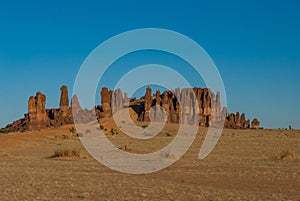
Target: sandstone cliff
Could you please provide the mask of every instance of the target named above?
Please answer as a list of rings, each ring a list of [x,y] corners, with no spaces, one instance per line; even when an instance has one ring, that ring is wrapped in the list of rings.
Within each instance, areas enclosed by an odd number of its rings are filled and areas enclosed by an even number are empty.
[[[81,108],[80,104],[76,95],[71,100],[71,106],[69,102],[68,88],[62,85],[59,108],[50,109],[46,109],[46,96],[39,92],[34,96],[30,97],[28,103],[28,112],[23,118],[12,123],[0,130],[5,131],[16,131],[35,130],[50,127],[57,127],[63,125],[77,123],[85,123],[93,121],[95,116],[99,119],[109,117],[119,110],[130,107],[135,113],[138,121],[150,122],[151,121],[172,123],[197,124],[201,126],[210,126],[219,125],[223,123],[225,128],[242,129],[246,129],[251,127],[255,129],[259,129],[260,123],[256,118],[250,123],[250,120],[246,118],[244,113],[228,114],[226,107],[222,107],[220,97],[220,93],[214,94],[209,88],[186,88],[180,89],[178,88],[173,91],[164,91],[162,94],[159,90],[152,94],[152,89],[148,87],[144,96],[138,100],[135,98],[129,98],[126,93],[122,93],[121,89],[112,91],[107,88],[103,87],[100,94],[101,98],[101,104],[90,110]],[[74,113],[77,119],[72,118]]]

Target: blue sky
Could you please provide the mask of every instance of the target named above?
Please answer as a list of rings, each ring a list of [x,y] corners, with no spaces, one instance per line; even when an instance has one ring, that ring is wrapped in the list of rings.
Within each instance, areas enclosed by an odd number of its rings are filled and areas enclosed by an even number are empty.
[[[189,37],[201,45],[209,54],[216,64],[223,79],[227,93],[227,100],[229,111],[234,112],[238,111],[246,113],[249,118],[257,117],[262,121],[262,126],[275,128],[292,126],[300,129],[300,92],[299,88],[300,62],[300,1],[275,1],[230,1],[116,1],[81,1],[77,0],[67,1],[49,0],[41,1],[12,1],[0,2],[0,92],[1,96],[0,113],[0,127],[20,118],[27,112],[27,100],[39,90],[47,95],[47,107],[58,107],[59,101],[59,89],[62,84],[68,85],[71,90],[78,71],[82,63],[89,53],[102,42],[115,35],[132,29],[152,27],[174,30]]]

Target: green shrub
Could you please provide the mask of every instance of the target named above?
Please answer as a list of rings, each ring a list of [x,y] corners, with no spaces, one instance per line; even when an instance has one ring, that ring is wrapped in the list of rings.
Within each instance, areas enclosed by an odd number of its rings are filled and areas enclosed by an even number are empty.
[[[142,128],[145,129],[149,126],[147,125],[142,125]]]
[[[75,134],[76,133],[76,129],[73,127],[69,129],[69,131],[71,134]]]
[[[104,130],[105,129],[103,125],[101,125],[96,129],[100,130]]]
[[[113,135],[118,134],[118,132],[113,129],[111,129],[110,133]]]

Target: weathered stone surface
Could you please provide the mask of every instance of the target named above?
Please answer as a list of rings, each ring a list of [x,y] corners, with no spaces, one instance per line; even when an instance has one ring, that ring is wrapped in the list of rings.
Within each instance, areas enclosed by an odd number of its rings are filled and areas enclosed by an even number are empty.
[[[47,115],[50,121],[50,125],[53,127],[55,127],[59,126],[73,123],[73,119],[72,108],[71,110],[72,104],[72,99],[71,102],[71,106],[70,108],[69,103],[68,89],[65,85],[60,88],[61,92],[59,108],[57,109],[47,109]]]
[[[159,106],[161,105],[161,97],[160,90],[157,90],[155,96],[155,104]]]
[[[28,104],[28,129],[30,130],[39,129],[44,127],[49,126],[49,119],[45,108],[46,102],[46,96],[43,94],[39,92],[38,92],[35,97],[31,96],[29,99]]]
[[[131,113],[135,113],[134,120],[149,122],[151,121],[158,122],[193,124],[198,124],[201,126],[223,126],[227,128],[246,129],[251,127],[255,129],[259,128],[260,123],[256,118],[251,122],[247,120],[244,113],[241,116],[239,112],[228,114],[226,107],[221,107],[221,99],[219,91],[216,95],[209,89],[205,88],[186,88],[181,90],[178,88],[173,91],[166,91],[161,94],[159,90],[152,97],[152,89],[148,87],[144,96],[138,100],[135,98],[129,98],[125,93],[123,99],[122,92],[119,88],[113,92],[106,88],[102,88],[101,93],[101,104],[90,110],[81,108],[80,104],[76,95],[74,95],[71,101],[71,106],[69,106],[68,90],[66,86],[62,86],[61,91],[60,104],[58,109],[45,109],[46,101],[46,96],[39,92],[34,96],[30,97],[28,103],[28,112],[25,117],[8,125],[4,130],[15,131],[32,130],[49,127],[55,127],[67,124],[80,123],[86,123],[102,118],[109,117],[115,112],[125,107],[130,107]]]
[[[112,91],[109,91],[108,88],[104,87],[103,89],[102,87],[101,94],[101,109],[100,107],[102,113],[102,117],[108,117],[110,116],[112,111],[111,110],[111,103],[112,95]]]
[[[130,98],[129,98],[127,93],[126,92],[124,93],[123,106],[124,106],[128,107],[130,103]]]
[[[216,112],[219,113],[221,112],[221,97],[220,92],[217,92],[215,104]]]
[[[150,121],[150,119],[147,119],[147,114],[146,110],[150,110],[151,106],[155,106],[155,110],[154,121],[158,121],[159,117],[161,116],[161,112],[160,108],[163,108],[166,114],[165,121],[171,123],[180,123],[194,124],[197,122],[202,126],[223,126],[229,128],[245,129],[250,127],[250,120],[245,120],[245,114],[240,115],[240,113],[232,114],[234,113],[228,115],[226,106],[221,109],[221,99],[219,91],[216,95],[209,90],[210,89],[194,88],[193,90],[189,89],[182,89],[181,91],[177,89],[173,92],[169,91],[165,91],[162,95],[158,92],[153,96],[151,96],[151,89],[147,88],[146,94],[142,100],[145,106],[140,113],[138,112],[139,116],[138,121]],[[180,99],[180,101],[176,100],[178,96]],[[193,107],[198,104],[199,107]]]
[[[81,112],[82,110],[80,103],[79,103],[77,95],[74,95],[71,100],[71,105],[73,112],[74,114],[74,112],[77,113]]]
[[[150,111],[152,104],[152,96],[151,98],[152,89],[149,87],[147,87],[145,96],[144,101],[144,106],[143,119],[142,117],[143,121],[148,122],[150,122]]]
[[[67,112],[69,108],[69,101],[68,92],[68,88],[66,86],[63,86],[60,88],[61,92],[60,103],[60,107],[59,109],[64,112]]]
[[[200,115],[199,110],[199,106],[197,98],[197,96],[195,93],[195,89],[188,88],[184,88],[181,92],[181,98],[180,102],[181,110],[178,114],[180,114],[182,119],[181,118],[181,123],[186,124],[192,125],[200,123],[199,122]]]
[[[124,103],[122,92],[120,89],[117,89],[113,92],[111,104],[112,110],[112,114],[113,114],[123,108],[123,101]]]
[[[221,111],[221,99],[219,91],[215,96],[215,94],[211,92],[211,115],[210,115],[208,120],[206,123],[206,125],[211,125],[213,127],[220,127],[224,126],[224,122],[226,117],[227,117],[227,109],[225,106]],[[207,123],[208,121],[208,124]]]
[[[227,127],[230,128],[235,128],[235,116],[232,112],[228,117],[228,122]]]
[[[240,113],[238,112],[235,114],[231,113],[233,114],[227,115],[227,116],[225,120],[225,127],[227,128],[242,129],[246,129],[250,127],[250,120],[246,120],[244,112],[240,117]]]
[[[155,109],[154,114],[152,120],[152,121],[157,122],[164,122],[165,120],[165,114],[161,106],[161,101],[162,103],[160,91],[158,89],[156,92],[154,102],[155,104],[154,111]]]
[[[181,89],[177,88],[175,90],[175,98],[176,100],[180,100],[181,99],[181,95],[180,90]]]
[[[244,112],[241,116],[241,127],[244,128],[249,128],[250,126],[250,120],[248,119],[247,121],[245,116]]]
[[[203,100],[203,112],[204,116],[210,116],[211,114],[211,94],[210,90],[206,88],[205,90],[204,88],[203,97],[204,97]]]
[[[254,118],[252,122],[251,123],[251,127],[254,129],[259,129],[260,123],[257,119],[258,118]]]
[[[240,120],[240,114],[238,111],[235,116],[235,125],[238,129],[239,128],[241,127]]]
[[[161,101],[161,106],[163,110],[165,115],[164,116],[164,121],[169,123],[170,121],[170,104],[171,100],[170,102],[169,92],[165,91],[162,96]]]

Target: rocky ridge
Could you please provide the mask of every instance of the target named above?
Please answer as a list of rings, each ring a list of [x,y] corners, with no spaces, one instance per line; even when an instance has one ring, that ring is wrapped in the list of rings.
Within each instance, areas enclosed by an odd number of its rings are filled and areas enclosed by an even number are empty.
[[[87,123],[95,120],[95,116],[99,120],[110,116],[121,109],[130,108],[136,113],[136,118],[132,121],[151,122],[149,121],[159,122],[193,124],[197,124],[201,126],[211,126],[223,124],[225,128],[244,129],[252,128],[257,130],[261,124],[256,117],[252,122],[246,118],[245,114],[235,113],[228,114],[226,107],[221,107],[220,93],[214,94],[209,88],[185,88],[181,89],[177,88],[173,91],[164,91],[162,94],[159,90],[152,94],[152,89],[148,87],[144,96],[139,99],[135,98],[129,98],[125,92],[124,95],[120,89],[113,91],[105,87],[101,91],[101,105],[96,106],[90,110],[81,108],[80,104],[76,95],[72,96],[71,103],[69,101],[68,88],[62,85],[59,108],[46,109],[46,96],[40,92],[29,98],[28,105],[28,111],[23,118],[16,121],[8,125],[4,128],[0,129],[0,131],[5,132],[35,130],[45,128],[58,127],[64,125],[78,123]],[[76,118],[74,120],[73,113]]]

